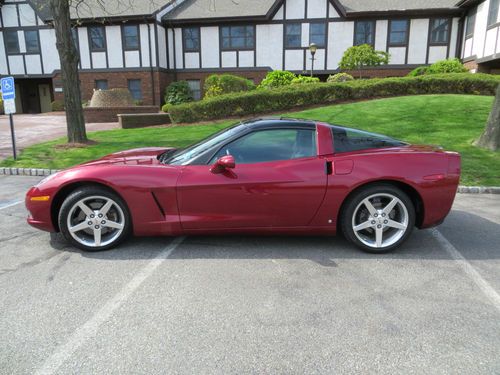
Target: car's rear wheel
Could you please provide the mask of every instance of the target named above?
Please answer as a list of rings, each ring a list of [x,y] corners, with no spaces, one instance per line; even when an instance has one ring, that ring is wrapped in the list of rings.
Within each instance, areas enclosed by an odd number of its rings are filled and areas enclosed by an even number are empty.
[[[120,197],[107,189],[96,187],[84,187],[75,191],[64,200],[59,213],[59,228],[66,239],[74,246],[87,251],[94,251],[105,250],[116,246],[126,238],[130,232],[131,223],[130,216],[126,205]]]
[[[363,250],[372,253],[382,253],[390,251],[401,245],[411,233],[415,224],[415,208],[410,198],[401,190],[391,185],[383,184],[376,184],[360,190],[348,199],[343,210],[341,221],[342,230],[347,239]]]

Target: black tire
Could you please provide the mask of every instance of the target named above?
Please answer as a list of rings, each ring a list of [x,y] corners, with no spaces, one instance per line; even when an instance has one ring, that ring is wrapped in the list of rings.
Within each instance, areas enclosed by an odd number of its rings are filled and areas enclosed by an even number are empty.
[[[59,212],[58,219],[59,228],[65,239],[73,246],[86,251],[100,251],[110,249],[122,243],[131,233],[131,217],[127,206],[123,200],[118,195],[107,189],[95,186],[88,186],[79,188],[71,193],[64,201]],[[116,237],[110,235],[112,241],[101,246],[89,246],[76,240],[70,232],[68,225],[68,216],[76,204],[83,199],[91,197],[102,197],[113,201],[119,208],[113,206],[109,211],[115,210],[117,215],[121,215],[123,229],[117,229],[115,233]],[[106,227],[102,224],[101,228],[111,233],[115,229]],[[81,236],[89,236],[85,231]],[[107,216],[102,219],[108,219]],[[101,220],[96,217],[95,220]],[[81,215],[85,216],[82,211]],[[88,229],[93,231],[93,228]]]
[[[416,214],[414,205],[412,201],[405,192],[392,185],[388,184],[379,183],[362,188],[349,197],[344,204],[340,219],[340,224],[342,232],[349,241],[365,252],[380,254],[389,252],[395,249],[405,242],[410,235],[414,227]],[[353,216],[357,207],[367,198],[378,194],[384,194],[391,195],[398,198],[405,207],[408,215],[407,227],[403,235],[395,242],[387,246],[379,247],[369,246],[361,241],[356,235],[353,226]]]

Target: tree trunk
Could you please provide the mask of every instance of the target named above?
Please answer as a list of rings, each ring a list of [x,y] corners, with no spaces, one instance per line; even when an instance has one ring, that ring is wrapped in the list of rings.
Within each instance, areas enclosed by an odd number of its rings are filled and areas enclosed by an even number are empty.
[[[72,37],[69,0],[50,0],[50,8],[54,21],[53,23],[56,36],[56,44],[60,59],[62,80],[63,84],[64,101],[66,112],[68,143],[86,143],[87,139],[81,97],[80,84],[78,70],[79,55]]]
[[[486,126],[485,130],[476,143],[477,146],[489,149],[495,151],[500,148],[500,84],[497,88],[496,94],[492,109],[489,116]]]

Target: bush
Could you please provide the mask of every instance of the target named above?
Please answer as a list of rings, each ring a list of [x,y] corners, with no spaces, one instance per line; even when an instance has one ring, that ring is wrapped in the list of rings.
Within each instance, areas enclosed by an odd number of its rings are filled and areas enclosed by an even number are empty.
[[[291,72],[287,71],[276,70],[269,72],[266,76],[262,81],[258,87],[260,89],[270,89],[290,85],[296,76]]]
[[[296,77],[291,81],[291,84],[301,84],[318,83],[320,82],[319,78],[315,77],[305,76],[300,75]]]
[[[435,63],[428,67],[426,74],[431,74],[454,73],[463,73],[468,71],[458,58],[454,58],[452,59],[442,60]]]
[[[3,98],[2,97],[1,92],[0,94],[0,114],[4,114]]]
[[[212,97],[230,93],[235,92],[247,91],[255,89],[255,85],[252,81],[242,77],[234,75],[228,74],[216,75],[218,74],[213,74],[208,77],[205,81],[204,85],[205,93],[205,97]]]
[[[357,70],[360,78],[363,75],[361,69],[365,67],[371,67],[389,63],[389,56],[388,52],[375,50],[372,45],[366,44],[350,47],[345,51],[339,64],[339,67],[344,70]]]
[[[418,67],[411,71],[408,75],[409,77],[413,77],[430,74],[460,73],[464,73],[468,71],[458,58],[454,58],[452,59],[442,60],[435,63],[429,66],[424,66]]]
[[[166,88],[165,95],[164,99],[166,104],[180,104],[188,102],[193,101],[193,95],[191,90],[187,82],[188,81],[177,81],[172,83]]]
[[[500,82],[500,76],[484,74],[461,74],[426,75],[417,77],[400,77],[380,79],[356,80],[340,83],[320,83],[278,88],[274,90],[259,90],[243,93],[234,93],[207,99],[202,101],[177,105],[164,105],[164,110],[169,112],[174,122],[193,122],[226,118],[232,116],[244,116],[261,114],[267,112],[282,111],[301,106],[323,104],[329,104],[347,101],[380,97],[391,97],[405,95],[438,94],[471,94],[494,95],[497,86]]]
[[[328,77],[327,82],[330,83],[343,82],[350,81],[354,80],[353,76],[349,75],[351,74],[343,73],[336,73],[338,74],[331,75]]]
[[[409,72],[407,76],[411,77],[415,77],[427,74],[428,68],[427,66],[420,66],[422,67],[418,67]]]
[[[53,100],[55,101],[51,102],[51,107],[52,111],[63,111],[65,110],[64,101],[62,100]]]

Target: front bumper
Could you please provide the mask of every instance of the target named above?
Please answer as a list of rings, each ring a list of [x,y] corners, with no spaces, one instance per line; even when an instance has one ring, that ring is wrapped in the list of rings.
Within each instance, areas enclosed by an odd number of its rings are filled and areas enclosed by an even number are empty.
[[[52,222],[51,211],[52,197],[46,201],[36,201],[32,200],[32,197],[38,197],[43,195],[37,187],[33,187],[27,192],[25,200],[25,205],[29,213],[27,220],[28,224],[38,229],[50,232],[56,232],[56,228],[54,226]]]

